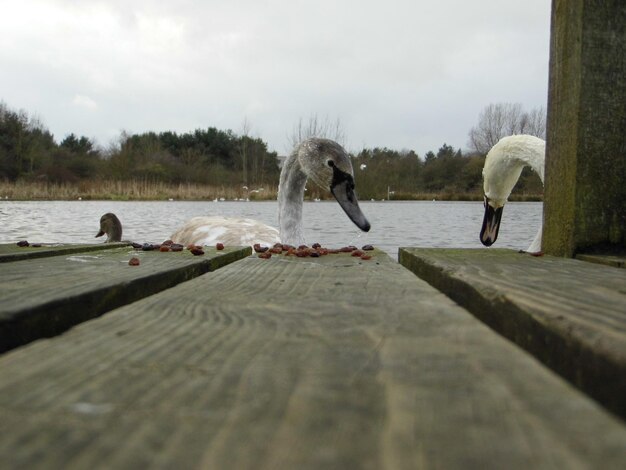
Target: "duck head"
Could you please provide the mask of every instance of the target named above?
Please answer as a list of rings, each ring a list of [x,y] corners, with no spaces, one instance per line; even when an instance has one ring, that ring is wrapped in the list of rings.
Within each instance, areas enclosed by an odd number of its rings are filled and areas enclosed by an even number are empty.
[[[352,163],[348,154],[341,145],[331,140],[319,138],[309,138],[300,144],[297,151],[300,165],[304,173],[316,184],[323,189],[329,189],[350,220],[362,230],[366,232],[370,230],[370,224],[360,208],[354,191],[355,187]]]
[[[107,239],[104,243],[117,242],[121,241],[122,235],[122,226],[120,221],[115,214],[111,213],[106,213],[101,217],[100,222],[100,228],[99,232],[95,235],[96,238],[104,235],[105,233],[107,235]]]

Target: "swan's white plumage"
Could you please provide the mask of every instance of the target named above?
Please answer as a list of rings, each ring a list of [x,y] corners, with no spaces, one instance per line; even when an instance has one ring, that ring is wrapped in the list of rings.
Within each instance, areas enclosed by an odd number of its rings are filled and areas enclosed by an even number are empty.
[[[545,156],[545,141],[537,137],[529,135],[514,135],[503,138],[491,148],[487,155],[483,169],[484,189],[485,196],[489,199],[489,204],[495,208],[504,206],[524,167],[529,166],[537,173],[543,184],[544,178]],[[541,253],[542,233],[542,226],[540,226],[537,234],[527,250],[530,253]]]
[[[270,246],[281,241],[278,230],[254,219],[246,218],[215,216],[204,217],[200,216],[191,219],[180,229],[170,237],[174,242],[186,245],[192,244],[197,245],[213,245],[219,242],[229,246],[250,246],[258,243],[263,246]]]

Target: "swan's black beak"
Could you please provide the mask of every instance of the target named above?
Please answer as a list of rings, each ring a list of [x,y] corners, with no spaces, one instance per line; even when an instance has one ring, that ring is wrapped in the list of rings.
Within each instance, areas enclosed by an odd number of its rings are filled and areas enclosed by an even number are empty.
[[[485,195],[484,200],[485,212],[482,227],[480,234],[480,239],[483,245],[490,246],[497,240],[498,233],[503,210],[503,206],[495,209],[489,204],[489,199]]]
[[[331,184],[330,191],[353,223],[367,233],[370,229],[370,224],[362,212],[358,204],[358,201],[354,192],[354,181],[351,175],[340,170],[335,165],[331,165],[333,170],[333,179]]]
[[[101,229],[97,234],[95,237],[96,238],[104,235],[106,233]]]

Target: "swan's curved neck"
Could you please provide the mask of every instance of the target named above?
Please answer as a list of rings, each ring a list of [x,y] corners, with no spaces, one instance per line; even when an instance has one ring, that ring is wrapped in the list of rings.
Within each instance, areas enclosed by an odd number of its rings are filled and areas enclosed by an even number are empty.
[[[544,177],[545,142],[537,138],[530,139],[526,138],[520,141],[515,140],[499,143],[491,150],[495,153],[488,155],[483,172],[485,195],[495,203],[501,206],[505,203],[519,178],[524,167],[529,165],[538,175],[543,183]]]
[[[545,150],[542,149],[541,153],[536,151],[525,155],[520,159],[524,164],[530,166],[538,175],[542,183],[544,182],[544,165],[545,159],[544,154]]]
[[[545,142],[539,138],[526,142],[522,145],[516,145],[511,147],[511,157],[520,167],[530,166],[538,175],[543,183],[544,179],[545,153]]]
[[[307,175],[303,172],[295,151],[285,161],[283,170],[281,173],[278,194],[278,204],[279,208],[278,217],[281,243],[297,246],[305,243],[302,226],[302,211],[305,185],[307,180]]]

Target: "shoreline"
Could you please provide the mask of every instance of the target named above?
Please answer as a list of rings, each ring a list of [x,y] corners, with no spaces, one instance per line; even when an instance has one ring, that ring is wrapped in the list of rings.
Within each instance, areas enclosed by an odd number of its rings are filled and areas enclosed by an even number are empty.
[[[139,181],[91,181],[72,184],[63,184],[23,182],[0,182],[0,201],[71,201],[75,200],[108,201],[214,201],[218,202],[235,201],[275,201],[277,197],[277,187],[262,187],[247,191],[243,187],[221,186],[207,186],[192,184],[170,184]],[[446,190],[440,192],[424,193],[397,192],[389,201],[483,201],[483,194],[476,192],[458,192]],[[543,194],[514,193],[508,199],[512,202],[543,202]],[[332,195],[316,188],[311,188],[311,192],[306,196],[304,201],[333,200]],[[360,201],[384,201],[388,199],[375,194],[371,197],[365,194],[358,194]]]

